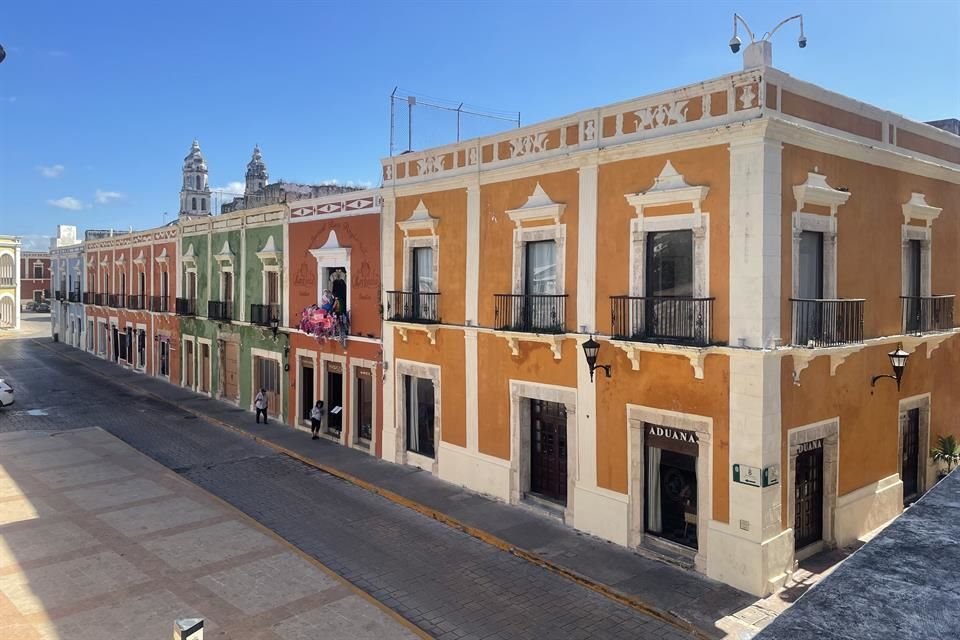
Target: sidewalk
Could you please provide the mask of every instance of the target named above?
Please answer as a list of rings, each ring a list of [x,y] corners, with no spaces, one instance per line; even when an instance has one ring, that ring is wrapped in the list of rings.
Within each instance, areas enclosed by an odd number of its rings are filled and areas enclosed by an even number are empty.
[[[230,404],[203,396],[153,377],[138,374],[68,346],[44,341],[40,344],[118,382],[150,394],[221,425],[240,432],[304,462],[448,524],[600,592],[703,637],[744,639],[750,638],[778,614],[752,596],[688,570],[659,561],[577,531],[548,516],[490,499],[439,479],[414,468],[386,462],[325,440],[314,441],[303,431],[275,422],[269,425],[255,424],[253,414]]]

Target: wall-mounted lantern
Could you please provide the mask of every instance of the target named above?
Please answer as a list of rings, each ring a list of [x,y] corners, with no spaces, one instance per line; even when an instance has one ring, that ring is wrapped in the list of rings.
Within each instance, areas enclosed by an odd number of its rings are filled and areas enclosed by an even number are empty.
[[[899,391],[902,377],[909,354],[902,349],[902,343],[898,343],[897,349],[887,354],[893,370],[894,374],[882,374],[874,376],[871,381],[871,387],[875,386],[876,382],[882,378],[892,378],[896,383]]]
[[[588,364],[591,383],[594,379],[594,371],[599,368],[604,370],[607,378],[611,378],[611,369],[610,365],[597,364],[597,360],[600,344],[591,336],[587,341],[583,343],[582,347]]]
[[[270,318],[270,328],[272,332],[273,337],[276,338],[278,333],[279,325],[279,320],[276,316]]]

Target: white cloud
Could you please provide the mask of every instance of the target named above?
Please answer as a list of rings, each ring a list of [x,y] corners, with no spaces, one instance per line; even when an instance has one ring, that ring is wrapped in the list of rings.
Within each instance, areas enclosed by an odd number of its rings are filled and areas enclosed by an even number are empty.
[[[320,182],[319,185],[330,186],[334,186],[357,187],[365,189],[371,188],[375,185],[370,181],[354,181],[352,180],[342,181],[338,179],[328,179]]]
[[[60,164],[56,164],[51,166],[42,166],[38,167],[39,172],[45,177],[50,178],[54,178],[58,177],[62,174],[65,169],[64,165]]]
[[[25,251],[45,251],[49,249],[52,236],[46,235],[25,235],[20,236],[21,242],[21,249]]]
[[[95,193],[95,199],[98,204],[108,204],[113,201],[124,197],[124,194],[118,192],[108,191],[97,189]]]
[[[66,196],[56,200],[48,200],[47,204],[60,208],[70,210],[79,210],[85,207],[82,202],[75,198],[70,196]]]
[[[230,181],[226,186],[216,187],[212,187],[210,191],[217,192],[222,192],[226,195],[233,196],[240,196],[244,194],[245,188],[245,182],[237,181]]]

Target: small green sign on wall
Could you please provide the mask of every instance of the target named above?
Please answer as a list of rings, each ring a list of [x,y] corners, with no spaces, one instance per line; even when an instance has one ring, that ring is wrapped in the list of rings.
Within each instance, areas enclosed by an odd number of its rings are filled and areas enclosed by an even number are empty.
[[[738,483],[757,487],[761,487],[761,468],[738,464],[733,464],[733,480]]]

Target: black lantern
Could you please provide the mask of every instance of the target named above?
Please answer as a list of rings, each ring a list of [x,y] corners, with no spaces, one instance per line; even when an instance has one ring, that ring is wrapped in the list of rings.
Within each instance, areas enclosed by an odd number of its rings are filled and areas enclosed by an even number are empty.
[[[880,378],[890,378],[895,380],[898,390],[900,389],[901,381],[903,373],[909,354],[903,350],[902,343],[898,343],[897,349],[887,354],[891,364],[894,373],[877,375],[872,378],[871,384],[872,388]]]
[[[272,332],[274,338],[276,338],[278,332],[279,324],[279,319],[276,317],[271,317],[270,322],[270,328]]]
[[[596,364],[600,346],[600,344],[591,336],[582,346],[588,364],[590,375],[590,380],[594,381],[594,373],[597,368],[601,368],[605,371],[607,378],[611,377],[610,365],[600,365]]]

